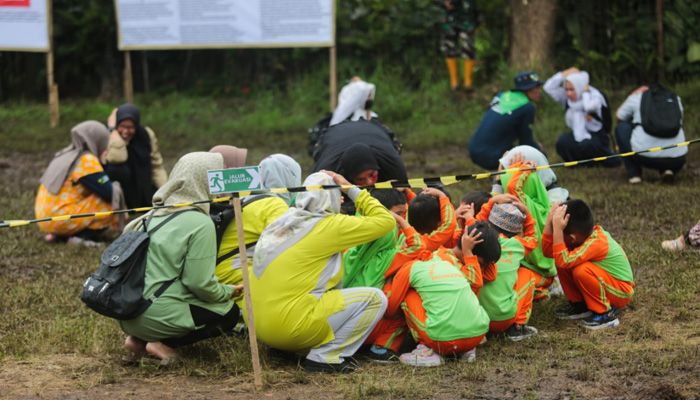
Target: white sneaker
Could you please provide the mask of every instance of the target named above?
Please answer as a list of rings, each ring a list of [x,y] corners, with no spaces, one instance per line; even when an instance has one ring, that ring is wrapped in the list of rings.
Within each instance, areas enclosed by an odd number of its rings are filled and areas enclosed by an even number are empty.
[[[559,281],[559,277],[554,277],[554,281],[550,287],[549,288],[549,292],[550,296],[557,297],[563,296],[564,294],[563,290]]]
[[[459,358],[460,360],[461,361],[469,363],[472,363],[476,361],[476,348],[474,348],[462,354],[461,354]]]
[[[631,184],[638,184],[642,182],[642,181],[641,177],[637,176],[635,176],[630,178],[629,178],[628,182]]]
[[[100,244],[96,242],[88,240],[86,240],[76,236],[72,236],[74,237],[70,237],[67,241],[67,244],[72,245],[77,245],[86,247],[91,248],[100,247]]]
[[[422,344],[420,344],[410,353],[404,353],[399,358],[400,362],[403,364],[419,367],[430,367],[443,365],[444,361],[441,356],[428,347]]]

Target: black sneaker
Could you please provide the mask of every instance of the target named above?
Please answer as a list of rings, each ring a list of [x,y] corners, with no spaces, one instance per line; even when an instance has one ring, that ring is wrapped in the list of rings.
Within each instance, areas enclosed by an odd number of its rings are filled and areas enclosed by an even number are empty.
[[[508,329],[506,333],[507,338],[511,340],[516,342],[525,339],[529,338],[538,334],[538,330],[534,327],[525,325],[512,324]]]
[[[381,363],[391,363],[398,362],[399,358],[397,354],[391,350],[380,346],[372,345],[367,351],[363,353],[366,358],[374,362]]]
[[[355,371],[358,367],[356,364],[346,360],[339,364],[320,363],[305,358],[303,365],[305,371],[313,373],[338,373],[342,374],[351,373]]]
[[[675,175],[673,171],[669,170],[666,170],[661,173],[661,181],[666,184],[670,184],[674,183],[675,179]]]
[[[591,316],[593,314],[587,308],[585,302],[572,303],[570,302],[565,306],[558,308],[555,312],[555,316],[560,319],[571,320],[576,320],[586,318]]]
[[[589,317],[583,320],[581,324],[584,328],[592,330],[596,330],[615,327],[619,326],[620,322],[617,316],[617,313],[615,309],[611,309],[611,310],[605,313],[601,314],[593,314]]]

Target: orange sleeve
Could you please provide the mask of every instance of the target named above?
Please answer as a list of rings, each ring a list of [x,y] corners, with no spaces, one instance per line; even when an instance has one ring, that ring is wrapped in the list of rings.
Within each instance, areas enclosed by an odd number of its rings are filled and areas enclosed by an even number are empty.
[[[443,245],[448,248],[452,248],[456,246],[461,240],[464,230],[463,228],[456,227],[451,239],[446,243]]]
[[[607,256],[608,250],[608,245],[606,236],[596,228],[589,238],[582,244],[573,250],[568,250],[564,243],[555,243],[553,246],[553,252],[556,268],[569,269],[588,261],[598,261],[602,260]]]
[[[529,170],[519,170],[512,173],[511,177],[506,188],[505,189],[505,193],[514,195],[523,202],[525,202],[525,194],[523,188],[529,176],[533,171]],[[510,166],[509,168],[529,168],[523,163],[518,163]]]
[[[399,251],[397,251],[392,262],[384,274],[385,278],[392,276],[406,263],[418,258],[425,248],[421,239],[421,236],[413,227],[409,226],[408,228],[401,230],[404,240]]]
[[[538,242],[537,242],[535,226],[535,221],[530,212],[529,211],[526,213],[525,220],[523,226],[523,234],[515,237],[523,246],[525,250],[525,256],[526,256],[537,247]]]
[[[491,263],[485,267],[482,272],[483,282],[490,282],[494,281],[497,277],[497,268],[496,263]]]
[[[416,193],[409,189],[408,191],[404,192],[407,200],[407,205],[417,196]]]
[[[553,236],[550,234],[542,234],[542,251],[544,256],[546,257],[553,258]]]
[[[421,239],[425,248],[431,251],[435,251],[446,243],[451,240],[457,225],[454,208],[447,196],[440,197],[441,223],[436,230],[428,234],[422,235]]]
[[[476,220],[481,221],[488,221],[488,218],[492,209],[494,205],[492,197],[487,203],[483,204],[479,213],[478,214],[475,218]],[[466,222],[469,223],[469,221]]]
[[[394,276],[390,287],[386,294],[388,301],[388,305],[385,314],[388,317],[394,317],[400,309],[401,302],[403,302],[410,287],[410,274],[413,263],[408,263],[403,266]]]
[[[481,268],[477,257],[472,255],[473,256],[465,256],[462,261],[460,268],[462,272],[470,283],[473,292],[478,296],[479,291],[482,286],[483,288],[483,278]]]

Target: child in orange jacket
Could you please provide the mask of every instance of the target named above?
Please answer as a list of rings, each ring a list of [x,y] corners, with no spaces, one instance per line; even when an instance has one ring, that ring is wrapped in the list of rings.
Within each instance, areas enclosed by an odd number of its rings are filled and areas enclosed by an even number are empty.
[[[422,254],[430,254],[452,238],[456,225],[454,209],[447,196],[436,188],[425,188],[417,197],[410,189],[404,192],[409,202],[408,209],[409,222],[403,216],[393,213],[400,232],[400,241],[399,248],[384,275],[385,284],[384,291],[387,296],[390,289],[390,280],[403,265],[418,258]],[[368,356],[377,361],[387,361],[395,359],[404,338],[405,330],[405,321],[402,316],[390,316],[386,317],[379,321],[365,343],[371,345]],[[412,226],[409,221],[415,223],[417,227]]]
[[[594,330],[619,326],[618,310],[628,305],[633,296],[635,287],[632,268],[623,249],[601,226],[594,223],[593,215],[588,205],[583,200],[570,200],[562,204],[553,206],[548,216],[542,239],[542,247],[545,255],[554,258],[562,288],[570,304],[556,311],[556,316],[561,319],[583,319],[582,324],[585,328]]]

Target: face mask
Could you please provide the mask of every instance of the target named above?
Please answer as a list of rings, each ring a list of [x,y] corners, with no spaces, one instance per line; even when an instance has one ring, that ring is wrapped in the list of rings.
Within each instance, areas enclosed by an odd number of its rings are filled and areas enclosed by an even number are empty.
[[[365,101],[364,109],[368,111],[371,110],[371,109],[373,105],[373,99],[369,99]]]

